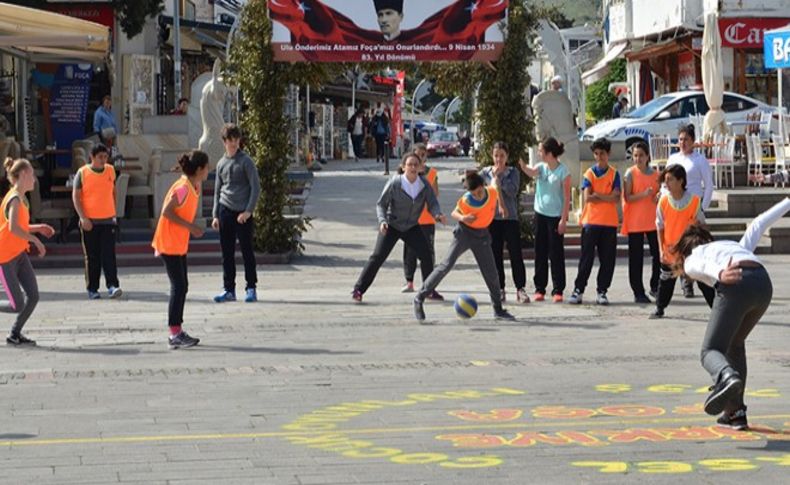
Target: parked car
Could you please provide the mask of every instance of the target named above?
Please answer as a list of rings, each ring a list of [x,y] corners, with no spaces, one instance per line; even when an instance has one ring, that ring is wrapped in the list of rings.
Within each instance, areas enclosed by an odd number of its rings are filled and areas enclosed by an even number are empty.
[[[589,141],[602,137],[614,142],[625,142],[626,156],[630,160],[632,145],[638,141],[649,141],[650,135],[669,135],[676,139],[678,127],[690,123],[690,115],[699,114],[704,115],[709,109],[703,91],[696,90],[671,93],[660,96],[625,114],[620,118],[602,122],[590,127],[582,136],[582,140]],[[735,93],[725,92],[722,107],[728,122],[746,121],[748,115],[757,112],[767,112],[776,113],[776,108],[754,99]],[[734,130],[737,133],[742,133],[745,127],[741,126]]]
[[[437,131],[432,134],[427,144],[428,157],[451,156],[460,156],[463,151],[457,133],[445,131]]]

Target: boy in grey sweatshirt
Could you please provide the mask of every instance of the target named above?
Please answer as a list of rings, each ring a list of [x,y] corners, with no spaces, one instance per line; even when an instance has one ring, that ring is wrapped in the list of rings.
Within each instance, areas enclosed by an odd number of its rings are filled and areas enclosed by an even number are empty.
[[[224,291],[213,298],[216,303],[236,301],[235,286],[236,271],[235,254],[235,246],[238,239],[245,267],[246,291],[245,302],[257,302],[257,293],[256,289],[257,279],[255,256],[252,243],[254,225],[252,216],[260,194],[260,179],[254,162],[248,155],[239,149],[241,133],[238,127],[229,123],[222,130],[222,137],[226,153],[217,165],[216,173],[212,227],[220,232],[220,238],[222,254]]]

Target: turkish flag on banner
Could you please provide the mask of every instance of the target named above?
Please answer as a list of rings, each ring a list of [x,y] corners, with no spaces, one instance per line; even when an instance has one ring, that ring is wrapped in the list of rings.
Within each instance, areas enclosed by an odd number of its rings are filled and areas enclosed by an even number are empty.
[[[290,42],[285,42],[281,39],[273,39],[276,60],[291,61],[305,60],[322,62],[371,61],[470,60],[495,60],[502,51],[503,39],[487,42],[485,38],[486,31],[494,24],[506,18],[507,0],[460,0],[453,2],[427,18],[417,28],[400,31],[394,40],[385,40],[382,32],[360,27],[350,18],[318,0],[269,0],[269,7],[272,20],[284,26],[290,33]],[[370,13],[364,10],[360,15]]]

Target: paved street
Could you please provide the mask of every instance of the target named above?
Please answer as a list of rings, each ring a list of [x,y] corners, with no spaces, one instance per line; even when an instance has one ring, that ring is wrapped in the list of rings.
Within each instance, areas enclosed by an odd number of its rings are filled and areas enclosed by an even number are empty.
[[[210,299],[221,287],[221,268],[191,268],[185,329],[203,340],[198,348],[174,352],[166,349],[167,280],[163,267],[121,271],[122,301],[87,302],[79,270],[39,271],[42,300],[26,330],[40,345],[33,349],[0,348],[0,483],[293,484],[423,484],[670,483],[783,483],[790,464],[790,338],[790,256],[765,256],[776,289],[772,306],[749,340],[749,417],[755,431],[746,434],[719,429],[700,408],[710,381],[699,363],[699,347],[709,312],[702,299],[675,299],[663,321],[648,321],[649,307],[632,305],[625,260],[618,260],[610,307],[557,305],[548,302],[509,307],[519,320],[513,324],[493,321],[483,282],[469,253],[439,288],[449,301],[425,304],[432,325],[416,325],[411,316],[411,295],[403,295],[400,244],[361,304],[352,303],[350,290],[376,240],[375,203],[385,179],[373,162],[333,162],[317,175],[305,212],[314,220],[304,239],[306,253],[287,266],[260,266],[260,303],[211,304]],[[441,161],[441,204],[448,214],[460,192],[458,171],[463,161]],[[479,316],[466,323],[455,318],[451,300],[460,292],[474,293],[481,305]],[[443,257],[451,237],[450,228],[437,229],[437,257]],[[568,281],[575,277],[575,260],[568,264]],[[11,315],[2,314],[3,327],[10,326]],[[533,264],[527,266],[531,289]]]

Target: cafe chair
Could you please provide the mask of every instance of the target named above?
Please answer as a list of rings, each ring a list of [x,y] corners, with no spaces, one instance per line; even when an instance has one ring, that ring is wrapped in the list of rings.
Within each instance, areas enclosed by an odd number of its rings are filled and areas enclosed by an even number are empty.
[[[68,234],[69,222],[76,217],[76,213],[73,207],[61,207],[53,205],[53,201],[42,201],[39,183],[37,179],[34,189],[30,193],[30,206],[31,218],[35,221],[58,220],[59,224],[60,230],[56,238],[57,242],[65,242]]]
[[[652,166],[661,169],[667,164],[670,153],[670,140],[668,135],[651,135],[649,141],[650,154]]]
[[[774,166],[775,172],[787,170],[788,164],[787,155],[788,157],[788,147],[784,143],[783,137],[779,135],[773,135],[772,138],[774,146],[775,159]],[[784,189],[786,184],[783,181],[782,185]],[[778,186],[778,182],[775,182],[775,187]]]
[[[734,177],[735,155],[735,137],[716,134],[713,140],[713,154],[709,161],[714,170],[714,178],[717,188],[728,187],[735,187]]]

